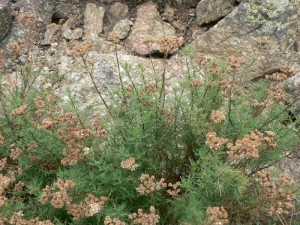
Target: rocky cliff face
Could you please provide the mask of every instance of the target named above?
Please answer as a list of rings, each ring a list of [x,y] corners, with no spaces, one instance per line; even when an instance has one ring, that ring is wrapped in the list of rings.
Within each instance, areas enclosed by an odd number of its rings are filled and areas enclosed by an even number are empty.
[[[11,9],[8,3],[8,0],[0,0],[0,42],[3,39],[9,30],[12,22]]]
[[[165,37],[177,37],[182,45],[190,45],[197,52],[202,53],[208,57],[224,58],[231,55],[244,57],[252,65],[247,78],[248,82],[256,77],[266,75],[278,70],[283,64],[288,64],[298,71],[297,75],[290,81],[289,88],[293,87],[292,92],[297,93],[297,84],[300,74],[300,1],[278,0],[239,0],[197,1],[193,0],[179,1],[156,1],[150,2],[143,0],[126,2],[113,0],[82,1],[76,0],[71,1],[61,0],[56,1],[50,0],[20,0],[10,4],[5,0],[0,0],[0,42],[0,48],[5,49],[7,43],[21,39],[27,39],[29,34],[33,38],[30,49],[31,53],[24,51],[25,57],[30,53],[30,60],[41,59],[43,63],[42,68],[44,72],[63,75],[63,79],[57,85],[56,89],[64,95],[66,88],[70,88],[84,107],[97,107],[101,104],[93,91],[93,86],[82,66],[68,54],[69,49],[83,41],[91,41],[95,49],[88,55],[88,59],[94,62],[93,72],[97,83],[102,91],[109,90],[118,83],[117,74],[119,73],[115,54],[117,50],[120,64],[126,62],[133,64],[132,73],[139,71],[138,63],[144,63],[146,70],[150,73],[162,71],[167,62],[166,76],[167,85],[172,86],[183,75],[185,70],[182,57],[178,51],[170,51],[166,62],[163,58],[164,54],[159,48],[158,41]],[[15,9],[21,16],[26,14],[29,19],[35,14],[36,21],[27,26],[15,17],[12,24],[10,14]],[[14,71],[15,60],[7,59],[2,66],[3,72],[9,77]]]

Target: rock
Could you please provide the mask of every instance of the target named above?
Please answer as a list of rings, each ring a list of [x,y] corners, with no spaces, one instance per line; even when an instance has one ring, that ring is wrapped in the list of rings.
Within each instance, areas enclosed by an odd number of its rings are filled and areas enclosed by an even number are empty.
[[[93,40],[98,38],[98,34],[102,32],[103,26],[103,21],[105,10],[104,8],[96,5],[97,4],[92,3],[88,3],[84,12],[84,37],[82,37],[86,40]]]
[[[196,22],[200,25],[204,24],[205,23],[209,23],[215,21],[217,21],[230,13],[234,8],[236,4],[235,0],[213,0],[215,1],[207,0],[201,0],[197,6],[196,11],[197,19],[196,17]]]
[[[12,22],[11,10],[9,4],[8,0],[0,0],[0,41],[5,37],[11,26]]]
[[[120,39],[124,39],[128,34],[130,30],[130,22],[128,18],[126,19],[120,20],[120,21],[116,23],[116,24],[113,28],[113,29],[109,34],[109,35],[114,34],[116,34]]]
[[[92,42],[94,47],[94,51],[96,51],[98,53],[107,54],[111,53],[115,53],[116,50],[118,53],[119,54],[128,54],[124,47],[118,44],[116,44],[99,37],[99,38],[93,40]]]
[[[174,15],[175,11],[174,8],[167,4],[165,7],[164,11],[161,15],[163,21],[173,22],[174,20]]]
[[[253,63],[248,74],[249,79],[266,74],[279,68],[285,64],[289,64],[296,69],[299,69],[300,55],[297,49],[295,43],[299,43],[300,34],[297,30],[297,21],[299,21],[299,15],[297,15],[298,6],[288,1],[283,2],[279,0],[265,1],[255,0],[250,2],[246,1],[242,1],[234,10],[215,26],[203,34],[199,35],[191,45],[195,47],[196,51],[212,56],[224,58],[231,55],[244,57],[249,63]],[[264,42],[266,40],[266,44],[258,44]]]
[[[179,30],[181,31],[185,31],[186,27],[186,26],[181,23],[177,21],[175,21],[172,23],[173,27],[174,27]]]
[[[28,39],[28,35],[30,34],[30,38],[32,43],[38,43],[44,38],[44,34],[46,30],[46,26],[51,23],[53,12],[55,5],[55,1],[45,0],[21,0],[14,4],[14,8],[19,9],[19,16],[23,16],[27,14],[27,17],[23,17],[23,22],[17,19],[14,19],[9,33],[7,33],[7,36],[4,42],[1,43],[0,46],[1,47],[5,48],[5,44],[16,41],[19,39]],[[32,24],[27,23],[32,19],[36,21]],[[30,18],[28,16],[29,14]]]
[[[112,4],[109,10],[110,15],[112,16],[112,20],[115,21],[120,21],[122,19],[126,18],[128,15],[128,11],[129,9],[127,5],[119,2],[116,2]]]
[[[56,6],[54,10],[53,18],[58,19],[68,19],[70,14],[72,14],[72,3],[65,3],[61,2],[57,5]]]
[[[83,32],[82,28],[76,28],[75,26],[77,22],[78,21],[80,16],[78,16],[72,15],[62,26],[62,36],[68,40],[77,39],[81,38],[83,36]]]
[[[181,79],[184,75],[184,70],[183,61],[178,55],[173,55],[167,65],[165,64],[163,59],[153,59],[145,58],[124,54],[118,54],[118,61],[114,53],[106,54],[100,54],[96,51],[92,51],[87,54],[86,61],[88,62],[92,62],[93,66],[92,73],[97,87],[102,94],[105,100],[109,103],[109,92],[119,85],[119,73],[117,63],[120,62],[120,72],[124,85],[126,86],[131,84],[129,79],[125,74],[122,64],[127,63],[131,64],[132,67],[131,74],[140,74],[141,72],[138,65],[143,64],[145,69],[144,74],[150,79],[149,75],[154,73],[161,75],[165,70],[166,76],[166,94],[170,95],[173,86],[177,84],[179,79]],[[80,109],[92,108],[91,113],[95,113],[90,116],[98,116],[103,113],[105,109],[104,106],[96,92],[91,78],[84,67],[79,63],[76,62],[81,60],[79,59],[74,60],[72,57],[63,56],[58,60],[60,63],[58,74],[65,74],[64,78],[61,84],[57,85],[56,88],[57,92],[65,94],[62,98],[68,102],[68,98],[66,94],[66,89],[69,88],[76,97],[76,101],[78,101]],[[136,81],[142,83],[137,76]],[[166,70],[163,69],[166,66]]]
[[[43,45],[50,45],[51,43],[56,41],[57,33],[59,33],[59,32],[61,28],[61,26],[57,24],[53,23],[48,25],[47,24],[47,28],[44,36],[44,40],[40,43]]]
[[[151,2],[150,2],[137,6],[137,17],[130,34],[126,41],[126,47],[132,52],[141,55],[147,55],[159,50],[158,44],[154,43],[150,45],[145,42],[154,42],[161,38],[169,36],[176,36],[176,30],[169,24],[161,20],[161,18],[157,9],[157,5]]]
[[[36,14],[38,16],[39,22],[38,26],[33,30],[36,32],[43,32],[43,34],[46,30],[46,26],[51,23],[52,17],[54,11],[55,5],[55,1],[45,0],[22,0],[21,2],[20,13],[28,12],[32,14]]]

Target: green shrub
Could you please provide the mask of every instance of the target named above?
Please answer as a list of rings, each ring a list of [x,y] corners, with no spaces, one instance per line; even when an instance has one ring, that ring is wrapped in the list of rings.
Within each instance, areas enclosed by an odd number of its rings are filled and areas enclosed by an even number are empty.
[[[39,86],[35,75],[31,73],[20,76],[18,82],[2,84],[0,88],[1,118],[1,153],[0,219],[8,224],[32,223],[49,224],[122,224],[163,224],[262,224],[291,221],[288,215],[294,210],[295,192],[297,190],[293,181],[285,175],[277,176],[271,175],[276,169],[276,163],[291,151],[298,137],[298,131],[288,117],[287,111],[294,105],[284,105],[287,94],[280,89],[280,83],[293,73],[288,67],[283,67],[281,72],[246,87],[244,81],[245,71],[242,66],[245,62],[242,58],[228,57],[226,62],[220,61],[208,60],[201,55],[194,55],[189,46],[181,50],[188,70],[180,82],[172,87],[165,87],[165,71],[161,74],[152,75],[147,74],[143,65],[139,64],[140,73],[135,78],[132,73],[132,65],[119,62],[125,73],[120,75],[120,87],[110,93],[110,99],[105,99],[94,82],[92,68],[88,63],[85,52],[72,51],[74,55],[84,63],[98,94],[106,108],[106,114],[93,119],[82,116],[76,105],[76,101],[68,90],[70,108],[59,102],[59,98],[48,85],[52,81],[44,78]],[[88,43],[83,43],[78,49],[92,50]],[[22,89],[25,79],[34,81]],[[170,50],[165,48],[165,57]],[[130,83],[124,82],[125,76]]]

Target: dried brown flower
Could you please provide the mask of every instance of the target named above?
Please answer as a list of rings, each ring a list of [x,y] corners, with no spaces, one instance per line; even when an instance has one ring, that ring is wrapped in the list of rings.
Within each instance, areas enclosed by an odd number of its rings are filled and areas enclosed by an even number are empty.
[[[275,212],[277,215],[284,214],[289,214],[289,210],[293,209],[295,207],[294,204],[295,198],[294,194],[288,189],[296,183],[289,177],[285,175],[281,176],[280,180],[274,181],[269,171],[259,173],[256,175],[258,179],[258,182],[265,192],[267,201],[270,203],[270,207],[268,209],[268,213],[271,217]]]
[[[215,132],[209,132],[206,137],[206,141],[205,144],[211,149],[216,150],[220,148],[222,148],[220,147],[228,142],[228,139],[223,138],[219,138],[217,137]]]
[[[23,153],[22,149],[21,149],[17,147],[18,148],[14,149],[12,147],[10,157],[14,160],[15,160],[20,157]]]
[[[136,190],[142,195],[151,193],[155,191],[156,189],[157,191],[159,190],[166,187],[167,186],[165,182],[164,184],[164,178],[161,178],[161,180],[157,182],[155,182],[155,178],[153,175],[151,176],[148,174],[142,174],[140,178],[141,183],[142,182]]]
[[[286,94],[282,89],[278,87],[272,86],[268,92],[269,96],[273,97],[274,102],[278,103],[282,102],[280,103],[285,103],[286,99]]]
[[[227,143],[227,147],[230,151],[227,151],[228,155],[230,161],[239,160],[245,158],[258,158],[259,156],[259,147],[261,146],[265,147],[270,146],[272,150],[273,149],[279,148],[278,147],[277,143],[273,141],[275,134],[275,133],[271,131],[267,131],[263,133],[257,130],[253,131],[251,131],[241,139],[236,140],[235,145],[229,142]]]
[[[230,56],[226,58],[226,61],[230,67],[234,68],[238,68],[239,67],[243,64],[245,64],[246,60],[242,57],[238,57]]]
[[[223,206],[219,207],[208,207],[206,211],[207,216],[208,214],[208,218],[212,223],[214,225],[221,225],[225,224],[229,222],[227,218],[228,218],[228,214],[224,208]]]
[[[0,170],[4,170],[6,168],[7,162],[7,158],[2,158],[0,161]]]
[[[273,73],[272,75],[267,75],[265,76],[267,80],[281,82],[287,79],[288,77],[285,73],[281,73],[275,72],[277,73]]]
[[[223,112],[217,110],[213,110],[212,112],[211,119],[213,122],[214,123],[220,123],[224,121],[225,121],[226,118]]]
[[[199,87],[203,86],[203,81],[200,80],[202,79],[196,78],[191,81],[190,82],[191,86],[195,87]]]
[[[135,224],[148,225],[154,225],[158,223],[160,218],[160,216],[155,214],[155,210],[154,206],[151,206],[150,209],[150,214],[148,214],[144,213],[142,209],[138,209],[138,213],[129,214],[128,217],[129,219],[133,219],[133,223]]]
[[[117,219],[118,218],[113,218],[113,220],[110,216],[106,216],[105,218],[104,225],[126,225],[126,223],[122,221]]]
[[[25,114],[28,107],[26,106],[28,105],[23,105],[18,108],[13,110],[10,114],[11,116],[15,116]]]
[[[93,50],[93,46],[92,42],[88,41],[85,41],[81,43],[76,45],[72,50],[68,51],[68,55],[73,56],[79,57],[83,57],[86,53]]]
[[[23,188],[25,185],[22,181],[20,181],[16,184],[15,185],[13,191],[18,192],[20,192]]]
[[[129,158],[121,162],[121,167],[125,169],[128,169],[132,171],[136,169],[139,165],[135,163],[135,158],[131,158],[133,157]]]
[[[170,183],[169,182],[168,186],[169,190],[168,188],[167,192],[169,194],[173,197],[177,197],[178,196],[180,191],[182,190],[179,188],[180,182],[178,182],[174,184]]]
[[[175,50],[185,43],[180,38],[173,36],[168,36],[170,37],[165,37],[158,40],[157,43],[158,43],[160,47],[160,51],[166,54],[170,53],[171,51]]]

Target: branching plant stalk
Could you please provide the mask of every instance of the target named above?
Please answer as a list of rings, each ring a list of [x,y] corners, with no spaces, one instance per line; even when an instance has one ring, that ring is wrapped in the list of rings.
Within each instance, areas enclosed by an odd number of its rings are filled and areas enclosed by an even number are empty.
[[[235,79],[236,71],[236,67],[232,68],[234,69],[232,78],[229,90],[229,95],[228,99],[229,103],[228,110],[228,115],[229,123],[230,123],[232,127],[234,127],[231,117],[232,100],[232,91]]]
[[[167,61],[167,57],[168,53],[165,53],[164,55],[163,62],[164,66],[162,76],[162,84],[160,94],[159,99],[161,99],[162,103],[162,107],[164,107],[165,99],[165,81],[166,71]]]
[[[154,151],[158,153],[159,157],[159,169],[160,173],[159,171],[160,175],[161,177],[162,175],[162,162],[163,158],[162,160],[162,155],[161,151],[157,150],[151,143],[150,146]]]
[[[191,81],[190,68],[187,56],[185,56],[185,61],[187,69],[188,80]],[[191,97],[191,104],[190,102],[191,106],[191,109],[193,109],[194,99],[194,90],[192,85],[190,83]]]
[[[117,62],[118,73],[119,79],[123,94],[123,100],[126,105],[126,98],[124,96],[125,91],[121,75],[120,66],[118,55],[117,46],[116,42],[114,45],[116,58]]]
[[[92,72],[88,66],[86,61],[84,57],[82,57],[82,59],[86,69],[87,69],[89,75],[91,79],[96,92],[97,92],[98,95],[105,106],[108,112],[112,119],[113,117],[113,116],[107,104],[98,88],[95,82],[94,77]]]

